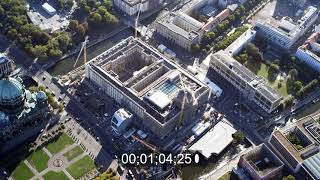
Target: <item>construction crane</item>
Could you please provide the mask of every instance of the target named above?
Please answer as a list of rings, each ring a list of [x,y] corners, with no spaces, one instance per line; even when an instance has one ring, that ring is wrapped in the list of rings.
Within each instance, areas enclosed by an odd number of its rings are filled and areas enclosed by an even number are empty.
[[[135,141],[136,140],[151,150],[155,153],[159,153],[159,151],[156,146],[153,145],[139,138],[134,135],[132,135],[132,137]]]
[[[84,65],[86,63],[87,59],[86,46],[89,41],[88,42],[88,38],[90,37],[86,36],[84,42],[82,42],[82,46],[75,62],[74,67],[76,67],[76,65],[82,53],[83,50],[84,53]]]
[[[183,81],[183,79],[181,75],[180,76],[180,80],[183,90],[184,93],[183,96],[181,108],[181,111],[178,124],[178,128],[179,128],[183,125],[184,117],[184,113],[186,100],[187,92],[187,88]]]
[[[137,38],[138,34],[138,29],[137,31],[138,26],[139,18],[141,12],[142,0],[140,0],[139,8],[137,16],[135,22],[135,38]]]

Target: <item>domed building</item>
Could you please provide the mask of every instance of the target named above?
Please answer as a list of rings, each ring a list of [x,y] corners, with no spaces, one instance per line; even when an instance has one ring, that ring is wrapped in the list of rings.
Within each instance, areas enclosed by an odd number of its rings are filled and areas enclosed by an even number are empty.
[[[4,142],[22,133],[24,129],[35,126],[40,123],[46,119],[49,113],[49,109],[47,101],[47,97],[45,93],[41,91],[34,93],[32,93],[24,87],[22,79],[18,77],[17,78],[9,77],[5,77],[0,80],[0,141]]]

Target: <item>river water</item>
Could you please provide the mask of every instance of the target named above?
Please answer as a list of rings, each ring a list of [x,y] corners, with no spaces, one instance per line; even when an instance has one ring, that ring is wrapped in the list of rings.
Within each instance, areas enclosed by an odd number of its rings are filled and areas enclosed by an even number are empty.
[[[87,49],[87,58],[88,62],[91,58],[92,59],[105,51],[121,41],[122,40],[134,35],[133,31],[131,29],[127,29],[108,39],[88,48]],[[59,62],[52,68],[48,70],[49,73],[54,76],[63,75],[67,74],[70,71],[84,64],[83,54],[78,61],[78,62],[74,68],[74,64],[78,55],[78,54],[71,56]],[[89,40],[90,42],[90,37]]]

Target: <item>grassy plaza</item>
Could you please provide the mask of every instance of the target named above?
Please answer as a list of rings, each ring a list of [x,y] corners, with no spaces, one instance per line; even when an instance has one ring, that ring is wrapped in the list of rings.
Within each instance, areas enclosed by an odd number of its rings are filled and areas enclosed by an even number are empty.
[[[40,150],[38,150],[32,153],[27,159],[30,164],[34,167],[35,167],[38,172],[40,172],[47,168],[48,166],[48,162],[50,158],[42,149]]]
[[[78,146],[76,146],[76,147],[62,155],[64,156],[70,161],[79,155],[83,153],[83,150]]]
[[[35,175],[32,172],[27,166],[24,162],[20,162],[18,166],[16,168],[12,173],[12,177],[17,180],[27,180],[33,177]]]
[[[81,177],[87,172],[88,172],[94,168],[95,168],[95,166],[94,161],[88,156],[86,156],[84,157],[73,164],[67,168],[67,171],[76,179],[80,178]]]
[[[46,147],[50,152],[50,153],[55,154],[59,153],[62,150],[68,146],[73,144],[74,142],[67,134],[63,133],[57,140],[51,143]]]
[[[67,180],[70,179],[66,176],[64,172],[61,171],[59,172],[50,171],[44,175],[43,178],[46,180]]]
[[[38,179],[41,177],[46,180],[68,180],[71,176],[76,179],[80,178],[91,170],[97,167],[94,162],[88,155],[86,155],[79,145],[74,144],[74,142],[67,134],[63,133],[54,141],[53,141],[46,146],[33,152],[22,161],[16,167],[13,171],[11,177],[16,180],[27,180],[33,178]],[[53,162],[54,158],[60,159],[64,159],[64,165],[61,169],[57,169],[53,168],[52,164],[50,166],[50,161]],[[68,173],[69,175],[65,174]]]

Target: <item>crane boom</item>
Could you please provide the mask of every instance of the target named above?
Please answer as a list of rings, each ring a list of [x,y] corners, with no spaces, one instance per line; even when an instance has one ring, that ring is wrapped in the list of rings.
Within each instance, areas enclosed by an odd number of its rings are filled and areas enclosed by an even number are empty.
[[[84,52],[84,61],[86,64],[86,57],[87,59],[86,54],[86,45],[88,41],[88,36],[86,36],[84,42],[82,42],[82,45],[79,53],[75,62],[74,67],[75,67],[82,53],[83,50]]]
[[[139,17],[141,12],[141,7],[142,3],[141,5],[142,1],[143,0],[140,0],[139,8],[137,16],[135,22],[135,38],[137,38],[138,34],[137,30],[138,26]]]
[[[152,150],[154,152],[158,152],[157,148],[153,145],[143,140],[142,140],[134,135],[132,135],[132,138],[138,141],[144,145],[148,148]]]

